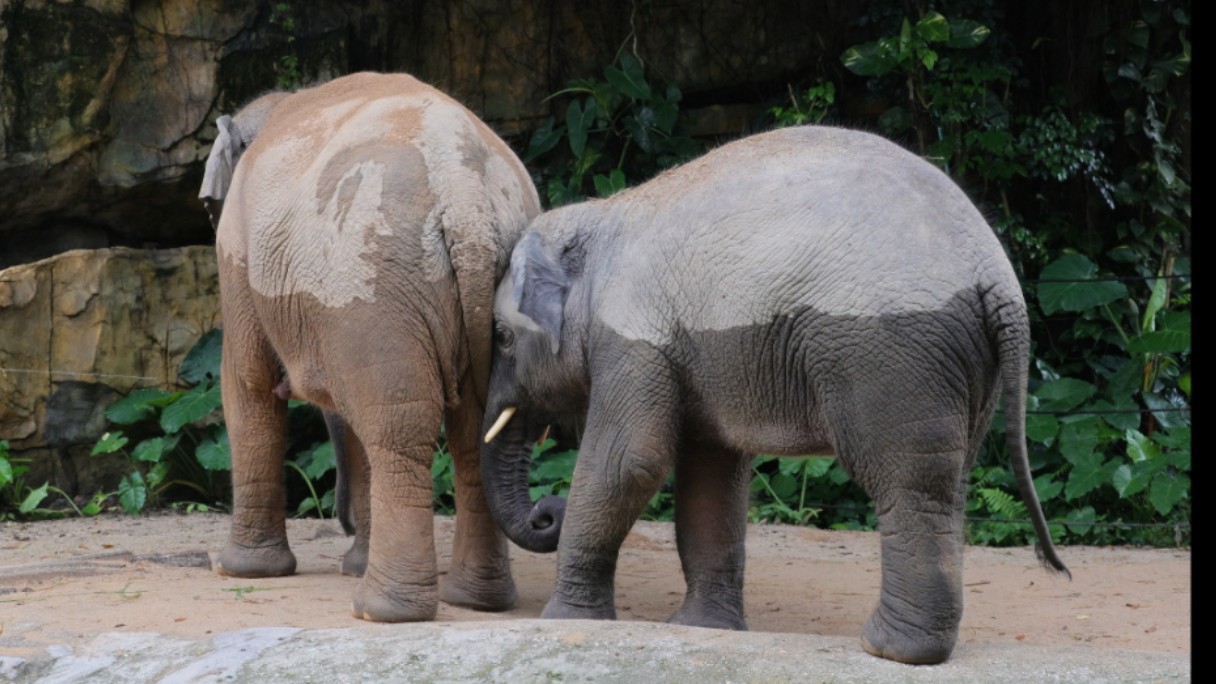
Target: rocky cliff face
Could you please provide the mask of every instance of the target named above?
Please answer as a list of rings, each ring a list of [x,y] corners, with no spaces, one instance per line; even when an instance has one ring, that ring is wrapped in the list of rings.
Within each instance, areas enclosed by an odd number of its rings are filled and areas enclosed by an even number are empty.
[[[850,42],[844,30],[864,8],[843,0],[809,3],[792,0],[677,0],[661,3],[621,3],[614,0],[411,0],[0,0],[0,437],[36,459],[34,476],[51,475],[66,489],[92,491],[105,479],[87,450],[105,427],[101,411],[113,398],[140,386],[172,384],[179,360],[201,334],[218,323],[212,229],[197,195],[216,119],[266,90],[306,85],[358,70],[407,71],[447,91],[508,136],[525,133],[556,110],[545,98],[574,78],[599,74],[623,46],[641,56],[653,78],[681,85],[689,105],[720,113],[715,103],[755,102],[760,91],[782,92],[814,62],[832,62]],[[739,116],[722,125],[709,115],[701,133],[739,133]]]
[[[0,271],[0,419],[0,435],[16,450],[27,450],[36,458],[34,475],[50,475],[64,488],[75,489],[82,473],[96,473],[105,463],[88,459],[90,447],[105,430],[104,407],[116,398],[138,387],[175,387],[179,365],[196,340],[219,323],[218,282],[213,248],[198,246],[162,251],[121,248],[71,251],[45,260]]]

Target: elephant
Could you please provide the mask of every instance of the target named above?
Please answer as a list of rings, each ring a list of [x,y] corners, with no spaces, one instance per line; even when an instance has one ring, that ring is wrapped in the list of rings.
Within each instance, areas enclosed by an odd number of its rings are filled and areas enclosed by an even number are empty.
[[[396,622],[434,619],[439,601],[484,610],[506,610],[516,603],[506,540],[489,513],[480,477],[478,442],[489,377],[494,287],[509,265],[510,249],[541,208],[531,177],[511,149],[480,119],[447,95],[407,74],[361,73],[344,76],[290,95],[277,102],[234,168],[216,235],[224,341],[221,363],[222,393],[232,452],[233,510],[229,539],[212,564],[219,574],[242,577],[290,575],[297,564],[286,539],[283,456],[286,440],[286,396],[304,400],[342,418],[347,464],[368,469],[351,475],[351,482],[368,481],[369,538],[366,568],[353,594],[352,615],[369,621]],[[431,459],[442,424],[455,462],[457,518],[451,567],[440,588],[433,532]]]
[[[861,630],[865,651],[908,664],[945,661],[956,642],[962,610],[963,515],[968,474],[1001,396],[1013,470],[1037,534],[1040,556],[1049,571],[1069,573],[1054,547],[1031,480],[1024,434],[1030,336],[1023,294],[1009,259],[980,212],[941,170],[880,136],[836,127],[804,126],[747,136],[612,197],[553,209],[534,219],[515,248],[495,300],[495,343],[481,463],[490,509],[511,540],[527,549],[558,552],[555,588],[541,617],[614,619],[614,573],[621,543],[647,503],[674,469],[676,543],[688,590],[670,623],[746,630],[743,606],[744,543],[751,460],[755,454],[796,455],[832,453],[874,501],[881,534],[882,581],[879,603]],[[586,423],[568,497],[530,501],[527,485],[531,443],[551,420],[585,414]]]
[[[257,97],[231,115],[222,115],[216,119],[217,134],[207,158],[199,196],[210,218],[213,229],[217,229],[232,176],[242,154],[256,137],[274,106],[291,93],[282,91],[271,91]],[[347,465],[348,454],[344,448],[347,433],[341,415],[323,410],[323,417],[334,448],[336,477],[334,509],[341,526],[348,536],[357,536],[351,548],[342,557],[341,570],[343,574],[361,576],[366,568],[370,522],[368,491],[369,483],[364,479],[354,484],[355,496],[351,494],[350,472],[365,475],[366,467],[361,464],[354,468]],[[282,400],[290,399],[290,382],[285,376],[275,391]],[[355,519],[363,520],[361,525],[356,524]]]

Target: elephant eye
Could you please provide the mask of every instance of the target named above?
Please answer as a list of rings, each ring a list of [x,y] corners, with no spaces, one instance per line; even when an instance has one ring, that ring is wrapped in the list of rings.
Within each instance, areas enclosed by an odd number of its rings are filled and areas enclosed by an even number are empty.
[[[501,322],[495,324],[495,328],[494,337],[496,345],[501,348],[508,349],[514,344],[514,334],[512,330]]]

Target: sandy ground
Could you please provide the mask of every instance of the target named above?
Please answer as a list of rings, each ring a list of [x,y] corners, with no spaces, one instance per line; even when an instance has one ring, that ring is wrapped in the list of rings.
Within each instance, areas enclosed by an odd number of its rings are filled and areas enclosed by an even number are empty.
[[[348,542],[334,521],[289,520],[289,537],[299,562],[296,576],[261,580],[223,578],[208,570],[207,552],[223,547],[229,520],[220,514],[159,514],[134,518],[118,515],[60,521],[0,524],[0,657],[35,658],[53,644],[80,645],[105,632],[153,632],[193,639],[244,628],[282,626],[309,629],[353,627],[363,624],[349,615],[349,602],[356,580],[336,572]],[[1029,644],[1127,650],[1190,655],[1192,634],[1191,550],[1063,547],[1060,554],[1073,572],[1073,581],[1043,571],[1029,548],[997,549],[970,547],[965,552],[965,609],[959,644]],[[783,526],[753,526],[749,529],[746,594],[747,618],[752,631],[857,637],[877,598],[880,578],[877,533],[839,532]],[[617,607],[622,621],[663,621],[679,604],[684,590],[671,524],[639,523],[626,542],[618,568]],[[513,570],[521,598],[517,609],[492,615],[440,604],[441,623],[537,618],[552,588],[555,556],[533,554],[512,548]],[[436,535],[441,573],[450,563],[452,519],[436,518]]]

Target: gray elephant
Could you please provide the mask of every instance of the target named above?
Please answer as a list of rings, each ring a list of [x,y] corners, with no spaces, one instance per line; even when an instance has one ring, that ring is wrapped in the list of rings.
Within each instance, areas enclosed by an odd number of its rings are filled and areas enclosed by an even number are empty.
[[[274,91],[261,95],[238,109],[235,114],[217,117],[217,134],[207,158],[199,195],[213,226],[217,230],[232,177],[242,155],[257,136],[274,106],[292,93],[281,91]],[[370,523],[369,484],[366,480],[366,463],[347,464],[350,456],[345,447],[348,429],[339,414],[323,410],[324,420],[334,448],[336,477],[334,510],[341,525],[348,536],[357,536],[351,547],[343,556],[341,566],[342,573],[360,577],[366,569]],[[283,400],[290,399],[290,382],[285,376],[274,392]],[[352,485],[350,481],[352,474],[361,479]]]
[[[558,549],[556,586],[543,617],[614,619],[614,572],[621,543],[646,504],[674,467],[677,545],[688,589],[672,623],[744,630],[743,577],[749,463],[756,453],[791,455],[831,452],[874,500],[882,537],[882,585],[879,603],[862,630],[862,646],[872,654],[914,664],[946,660],[955,643],[962,611],[963,516],[967,477],[1000,395],[1004,398],[1009,453],[1047,565],[1067,573],[1052,544],[1029,472],[1023,427],[1030,333],[1021,288],[1002,247],[977,209],[942,172],[894,144],[871,134],[826,127],[800,127],[741,139],[612,198],[551,210],[535,220],[515,248],[495,301],[496,343],[482,457],[483,478],[493,513],[513,541],[535,551]],[[527,489],[529,446],[549,422],[572,411],[586,411],[586,426],[567,504],[549,497],[532,506]]]
[[[234,168],[216,235],[224,329],[222,392],[232,450],[234,512],[228,543],[215,559],[217,573],[247,578],[293,573],[296,564],[285,534],[283,455],[286,439],[286,395],[308,401],[342,418],[348,463],[368,467],[350,479],[370,482],[370,536],[366,569],[355,591],[351,612],[362,619],[390,622],[433,619],[439,600],[485,610],[509,609],[516,600],[504,538],[489,514],[481,486],[477,449],[490,363],[494,285],[507,268],[510,249],[540,207],[535,190],[520,160],[482,121],[449,97],[405,74],[350,74],[278,101]],[[451,567],[440,589],[433,534],[431,462],[433,447],[443,422],[456,467],[457,521]]]

